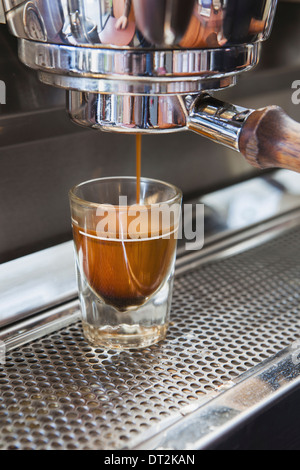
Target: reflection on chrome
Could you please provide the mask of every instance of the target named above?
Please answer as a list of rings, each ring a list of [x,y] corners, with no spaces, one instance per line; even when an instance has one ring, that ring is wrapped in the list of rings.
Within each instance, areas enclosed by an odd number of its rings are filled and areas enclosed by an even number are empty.
[[[275,10],[276,1],[264,0],[130,0],[33,0],[29,1],[5,0],[5,8],[8,13],[7,18],[13,32],[19,37],[44,42],[59,44],[128,47],[171,47],[175,45],[184,48],[209,48],[254,42],[265,39],[269,33]]]
[[[252,69],[260,61],[260,43],[268,38],[276,11],[277,0],[30,0],[4,0],[6,19],[12,33],[19,38],[19,57],[24,64],[38,71],[40,79],[43,83],[68,90],[68,110],[71,118],[80,125],[116,132],[139,132],[144,133],[173,132],[186,129],[189,110],[186,105],[187,99],[192,102],[200,92],[221,89],[235,85],[237,76],[241,73]]]

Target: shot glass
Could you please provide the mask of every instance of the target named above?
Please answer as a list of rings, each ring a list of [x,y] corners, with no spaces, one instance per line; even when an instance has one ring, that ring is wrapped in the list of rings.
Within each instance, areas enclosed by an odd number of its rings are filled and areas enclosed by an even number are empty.
[[[81,305],[83,331],[91,346],[107,349],[125,349],[146,347],[164,339],[167,332],[170,314],[177,243],[181,212],[182,192],[174,186],[160,181],[142,178],[140,182],[140,200],[137,204],[137,181],[135,177],[112,177],[97,179],[79,184],[70,191],[70,201],[79,296]]]

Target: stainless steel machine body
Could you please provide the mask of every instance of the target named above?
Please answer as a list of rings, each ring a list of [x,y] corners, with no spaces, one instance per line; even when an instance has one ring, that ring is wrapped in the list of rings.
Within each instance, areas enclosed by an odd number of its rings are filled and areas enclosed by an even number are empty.
[[[72,119],[79,124],[90,127],[119,132],[170,132],[186,129],[190,105],[195,95],[204,90],[215,90],[234,85],[238,74],[251,69],[259,62],[260,43],[268,38],[275,15],[277,0],[191,0],[183,2],[176,0],[153,1],[147,0],[4,0],[6,20],[12,33],[20,39],[19,54],[21,61],[30,67],[36,69],[42,82],[68,90],[68,110]]]
[[[119,353],[91,349],[82,335],[72,250],[71,238],[66,194],[69,187],[86,177],[109,175],[118,168],[124,175],[134,172],[134,139],[125,135],[102,134],[72,126],[64,116],[60,89],[43,87],[24,66],[8,63],[14,57],[8,41],[1,59],[2,71],[7,70],[8,98],[6,107],[1,107],[0,237],[1,247],[0,286],[0,449],[97,449],[113,450],[156,449],[167,454],[170,449],[194,451],[209,448],[274,448],[282,446],[300,448],[298,427],[300,378],[299,357],[299,258],[300,208],[299,175],[283,170],[256,176],[228,149],[213,148],[210,142],[191,133],[146,137],[144,172],[152,176],[170,180],[183,188],[188,201],[192,195],[201,194],[194,201],[204,203],[206,208],[206,240],[204,250],[190,254],[179,246],[170,330],[165,342],[144,350]],[[107,128],[123,126],[123,102],[129,110],[133,102],[137,126],[143,125],[144,108],[150,112],[154,133],[185,128],[187,122],[203,126],[201,111],[211,110],[210,119],[219,136],[232,148],[244,117],[242,107],[223,107],[210,97],[200,103],[184,88],[181,96],[179,88],[181,73],[197,59],[204,69],[215,70],[213,75],[184,76],[183,87],[195,86],[196,91],[229,85],[240,70],[248,70],[257,62],[260,42],[269,32],[267,27],[247,39],[246,45],[231,44],[209,49],[181,49],[170,47],[170,17],[158,32],[151,30],[159,45],[142,49],[140,45],[107,47],[87,42],[96,35],[93,26],[83,30],[76,10],[83,2],[64,2],[73,13],[64,30],[65,36],[43,42],[43,24],[37,16],[43,2],[6,2],[5,18],[13,31],[19,20],[33,36],[20,38],[20,51],[32,58],[42,79],[71,84],[84,83],[84,88],[69,91],[79,121]],[[266,53],[266,62],[284,62],[285,69],[267,68],[257,74],[244,74],[239,86],[219,92],[231,101],[235,98],[253,108],[278,101],[299,119],[299,108],[291,104],[289,88],[292,80],[299,76],[297,30],[300,13],[295,3],[283,10],[275,42]],[[176,94],[152,95],[150,102],[145,94],[97,93],[85,89],[86,83],[111,86],[128,85],[144,87],[146,80],[155,92],[154,81],[124,74],[122,57],[127,57],[134,71],[134,55],[167,65],[167,71],[178,70],[180,75],[163,80],[164,90],[175,88]],[[156,111],[160,97],[171,118],[158,120]],[[77,71],[99,70],[115,70],[113,76],[90,76]],[[218,5],[224,7],[231,2],[217,2],[213,3],[218,17]],[[62,66],[63,73],[52,70],[49,64]],[[83,44],[65,44],[67,36]],[[209,39],[224,39],[219,31]],[[66,56],[60,54],[64,47],[71,53]],[[208,187],[223,187],[217,191],[207,191]],[[157,80],[164,71],[157,66]],[[53,21],[51,31],[62,24]],[[75,63],[74,73],[65,67]],[[231,68],[225,57],[232,57]],[[229,133],[220,132],[221,124]],[[59,2],[49,1],[51,7]]]

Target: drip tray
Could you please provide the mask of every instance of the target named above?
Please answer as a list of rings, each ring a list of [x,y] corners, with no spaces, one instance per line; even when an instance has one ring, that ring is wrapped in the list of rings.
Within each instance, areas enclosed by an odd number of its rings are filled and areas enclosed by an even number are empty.
[[[254,411],[299,384],[299,362],[298,358],[300,275],[299,251],[300,247],[300,230],[299,226],[263,244],[233,256],[215,260],[207,264],[193,262],[193,269],[186,268],[176,276],[171,323],[166,341],[142,350],[119,352],[94,349],[85,342],[78,316],[78,302],[73,300],[72,321],[67,322],[64,327],[19,346],[16,342],[8,351],[5,363],[0,368],[0,449],[200,449],[244,420]]]

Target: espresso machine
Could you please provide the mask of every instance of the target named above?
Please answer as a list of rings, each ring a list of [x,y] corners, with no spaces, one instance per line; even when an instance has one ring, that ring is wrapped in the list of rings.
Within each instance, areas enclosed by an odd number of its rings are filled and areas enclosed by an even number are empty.
[[[299,336],[300,144],[300,125],[277,105],[243,107],[243,96],[237,94],[239,105],[232,104],[240,83],[253,94],[256,73],[276,19],[283,20],[273,49],[289,70],[289,48],[280,53],[283,30],[293,51],[298,47],[289,37],[289,29],[297,30],[300,2],[263,0],[0,0],[0,22],[18,46],[18,61],[8,79],[31,72],[19,88],[23,106],[4,119],[0,113],[0,161],[2,166],[0,190],[0,246],[0,348],[0,449],[59,450],[125,450],[127,457],[137,450],[152,451],[151,463],[169,463],[167,453],[208,449],[249,449],[300,448],[298,431],[300,384]],[[61,201],[76,178],[97,177],[127,169],[129,158],[129,137],[136,134],[145,135],[145,161],[152,158],[157,172],[164,170],[163,160],[154,147],[161,145],[169,166],[162,175],[186,172],[183,188],[187,203],[205,205],[205,244],[192,252],[179,242],[170,330],[166,341],[140,351],[105,351],[89,347],[82,334],[71,236],[57,237],[57,233],[70,226],[68,210]],[[232,150],[248,171],[244,174],[222,160]],[[214,175],[218,169],[224,178],[205,192],[209,166]],[[275,81],[272,68],[257,103]],[[61,117],[60,108],[65,92],[68,120]],[[201,172],[190,165],[202,153]],[[13,56],[8,38],[4,55]],[[203,186],[196,194],[195,187],[202,177]],[[188,141],[193,141],[193,153],[188,148]],[[283,73],[278,80],[286,85]],[[215,159],[212,147],[220,152]],[[252,76],[253,86],[245,79]],[[45,102],[45,111],[37,106]],[[236,151],[246,157],[246,164]],[[181,162],[186,158],[188,170]]]
[[[155,0],[110,1],[100,0],[42,0],[30,1],[4,0],[4,8],[6,21],[12,34],[19,38],[19,58],[27,66],[37,70],[39,78],[43,83],[67,90],[67,108],[70,118],[79,125],[112,132],[153,134],[177,132],[188,129],[241,152],[252,165],[262,168],[277,167],[299,170],[297,151],[299,147],[299,127],[280,109],[272,107],[255,111],[221,102],[207,93],[235,85],[239,75],[254,68],[259,62],[261,45],[270,35],[276,10],[277,0],[210,0],[204,1]]]

